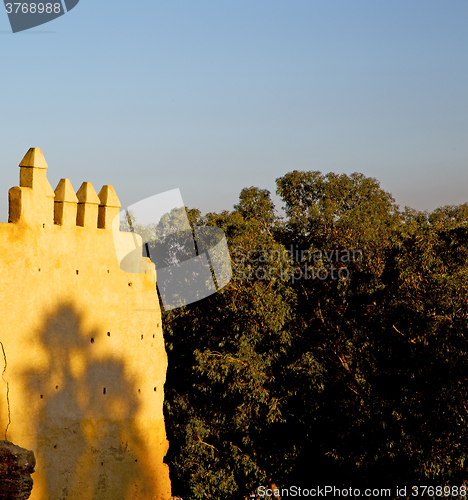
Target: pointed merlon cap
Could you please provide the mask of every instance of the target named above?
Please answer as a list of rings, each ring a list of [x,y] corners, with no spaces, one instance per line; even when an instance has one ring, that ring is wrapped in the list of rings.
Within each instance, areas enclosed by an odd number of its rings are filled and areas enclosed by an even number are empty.
[[[57,186],[55,190],[55,202],[68,202],[77,203],[78,199],[76,195],[69,179],[61,179]]]
[[[24,157],[19,166],[22,167],[32,167],[46,169],[48,168],[46,161],[40,148],[30,148]]]
[[[113,187],[110,185],[104,185],[99,193],[100,205],[104,205],[104,206],[120,208],[121,205]]]
[[[83,182],[80,188],[76,194],[79,203],[83,203],[94,204],[99,205],[101,202],[92,185],[90,182]]]

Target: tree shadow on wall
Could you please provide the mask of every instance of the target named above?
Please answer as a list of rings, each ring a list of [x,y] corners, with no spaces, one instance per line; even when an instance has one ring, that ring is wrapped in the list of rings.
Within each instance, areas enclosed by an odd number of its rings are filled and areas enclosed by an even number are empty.
[[[105,500],[153,498],[153,484],[144,465],[146,452],[144,442],[135,427],[133,420],[139,408],[139,390],[125,372],[122,360],[111,354],[111,338],[101,332],[85,330],[78,314],[71,305],[62,305],[46,322],[40,337],[47,356],[46,368],[27,370],[25,382],[30,400],[38,405],[37,424],[38,447],[37,454],[38,470],[42,468],[46,476],[47,498],[58,500],[72,499]]]

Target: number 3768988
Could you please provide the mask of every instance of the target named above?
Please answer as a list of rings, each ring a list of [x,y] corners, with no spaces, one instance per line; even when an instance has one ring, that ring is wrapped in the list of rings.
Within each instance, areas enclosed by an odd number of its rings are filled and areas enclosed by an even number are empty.
[[[21,13],[25,14],[29,13],[33,14],[38,13],[40,14],[45,13],[49,14],[53,13],[57,14],[61,12],[62,7],[61,3],[29,3],[8,3],[4,5],[6,6],[7,14],[15,13],[16,14]]]

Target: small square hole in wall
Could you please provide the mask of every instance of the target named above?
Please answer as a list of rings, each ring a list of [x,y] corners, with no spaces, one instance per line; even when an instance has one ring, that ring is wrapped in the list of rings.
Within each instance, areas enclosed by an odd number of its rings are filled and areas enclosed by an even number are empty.
[[[110,273],[110,270],[107,270],[107,273]]]
[[[107,332],[107,336],[110,337],[111,333],[110,335],[110,332]]]
[[[157,387],[154,387],[154,391],[155,393],[157,389],[155,388]]]
[[[54,449],[57,449],[57,445],[54,445]]]
[[[39,267],[38,272],[41,272],[41,268],[40,269]]]
[[[103,393],[105,396],[106,392],[106,388],[103,388]]]
[[[155,334],[153,334],[153,338],[155,338]]]
[[[55,387],[56,391],[59,387],[57,384]]]
[[[45,224],[43,224],[43,228],[45,228]]]
[[[43,395],[40,395],[40,398],[43,399]]]
[[[138,393],[141,393],[141,389],[138,389]]]
[[[144,337],[142,333],[141,338],[142,341]]]
[[[128,284],[129,287],[132,287],[132,283],[130,281]]]
[[[79,270],[76,270],[76,275],[79,275]]]
[[[91,338],[91,343],[94,343],[94,338]]]

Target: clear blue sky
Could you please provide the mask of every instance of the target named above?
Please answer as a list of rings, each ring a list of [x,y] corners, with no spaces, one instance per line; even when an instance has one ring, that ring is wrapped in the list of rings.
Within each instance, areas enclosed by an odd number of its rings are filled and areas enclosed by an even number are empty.
[[[54,189],[61,177],[70,178],[76,191],[84,180],[92,182],[98,192],[103,184],[113,184],[124,206],[169,189],[180,188],[185,204],[206,212],[232,208],[242,188],[253,185],[275,191],[275,179],[294,169],[352,173],[356,171],[377,178],[399,204],[421,209],[468,202],[468,2],[464,0],[348,0],[344,1],[324,0],[155,0],[127,1],[81,0],[73,10],[48,24],[12,35],[5,10],[0,8],[0,144],[0,212],[6,221],[8,188],[18,184],[18,164],[29,147],[41,147],[49,165],[48,176]]]

